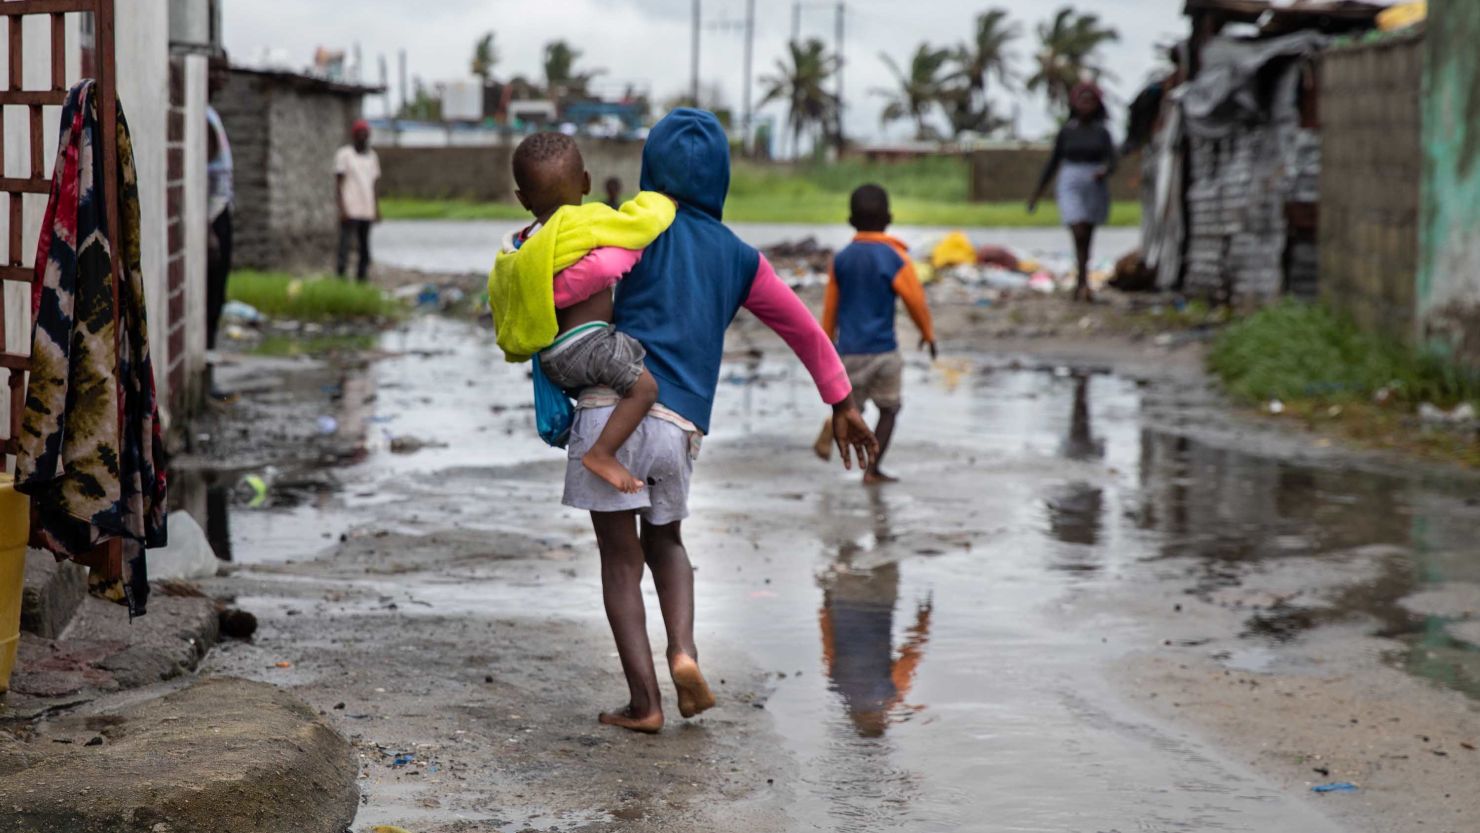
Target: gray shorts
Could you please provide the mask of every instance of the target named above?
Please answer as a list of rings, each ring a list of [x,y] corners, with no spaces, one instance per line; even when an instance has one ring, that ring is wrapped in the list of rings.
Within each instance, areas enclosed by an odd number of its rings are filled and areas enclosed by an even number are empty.
[[[901,352],[896,350],[887,353],[842,355],[842,361],[847,372],[856,403],[861,407],[866,402],[871,401],[880,409],[900,408],[902,391],[903,359]]]
[[[624,396],[628,393],[644,371],[645,348],[635,339],[609,326],[573,336],[571,340],[559,343],[539,353],[541,369],[552,382],[569,392],[576,393],[590,386],[605,386]]]
[[[689,435],[675,424],[651,415],[645,417],[634,433],[617,452],[617,459],[636,477],[645,483],[645,489],[635,494],[622,493],[584,467],[581,459],[594,443],[609,419],[614,408],[604,407],[577,410],[567,449],[568,455],[563,501],[564,505],[588,511],[611,512],[637,510],[646,522],[660,526],[682,520],[688,516],[688,496],[693,468]]]

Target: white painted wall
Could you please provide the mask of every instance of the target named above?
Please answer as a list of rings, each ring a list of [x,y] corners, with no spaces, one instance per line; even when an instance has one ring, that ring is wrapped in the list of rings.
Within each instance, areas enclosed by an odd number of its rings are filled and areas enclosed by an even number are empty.
[[[166,168],[167,117],[169,106],[169,0],[128,0],[117,5],[115,46],[118,96],[129,125],[133,141],[140,192],[141,220],[141,263],[150,323],[150,346],[163,425],[168,429],[171,415],[165,410],[170,398],[167,375],[169,350],[164,317],[167,311],[167,263]]]
[[[208,147],[206,110],[208,99],[208,59],[201,54],[185,57],[186,96],[185,121],[185,199],[182,219],[185,231],[186,374],[191,386],[202,385],[206,368],[207,209],[208,186],[206,179]],[[191,399],[198,399],[205,391],[195,390]]]

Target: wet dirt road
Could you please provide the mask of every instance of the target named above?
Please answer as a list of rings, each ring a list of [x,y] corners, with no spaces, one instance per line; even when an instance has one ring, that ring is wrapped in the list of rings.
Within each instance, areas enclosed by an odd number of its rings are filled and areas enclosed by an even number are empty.
[[[824,412],[802,370],[779,352],[737,353],[726,367],[714,425],[698,466],[686,539],[697,567],[699,644],[722,707],[687,726],[673,713],[662,737],[636,738],[596,725],[593,715],[625,694],[601,613],[596,555],[584,517],[558,505],[563,458],[534,437],[527,380],[472,323],[424,317],[382,339],[387,355],[345,385],[338,422],[364,424],[371,451],[298,506],[220,509],[237,573],[214,584],[263,619],[259,638],[219,649],[208,668],[286,684],[327,713],[362,751],[365,802],[356,827],[395,822],[413,830],[1292,831],[1378,830],[1394,810],[1431,765],[1433,829],[1474,829],[1474,799],[1446,787],[1474,778],[1475,709],[1460,691],[1475,691],[1479,664],[1462,635],[1480,583],[1474,538],[1480,510],[1454,482],[1289,460],[1195,438],[1177,384],[1053,366],[1026,370],[985,354],[907,368],[907,405],[889,467],[903,482],[872,490],[807,451]],[[1367,721],[1403,719],[1403,749],[1362,770],[1364,736],[1340,748],[1308,714],[1274,727],[1305,757],[1267,759],[1204,715],[1226,715],[1256,738],[1274,711],[1224,691],[1253,678],[1360,687],[1380,679],[1401,703]],[[1310,784],[1360,779],[1363,793],[1313,798]],[[1203,686],[1180,703],[1156,702],[1158,686]],[[659,655],[664,643],[651,596],[649,625]],[[1347,729],[1346,712],[1320,717]]]

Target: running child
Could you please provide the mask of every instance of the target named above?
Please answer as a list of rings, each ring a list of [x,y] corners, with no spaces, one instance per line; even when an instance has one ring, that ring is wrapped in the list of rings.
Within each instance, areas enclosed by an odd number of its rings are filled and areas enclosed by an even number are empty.
[[[511,362],[535,357],[543,373],[558,386],[573,393],[595,386],[609,388],[621,397],[609,422],[581,461],[588,470],[623,493],[639,493],[644,487],[615,456],[658,399],[658,383],[644,365],[646,351],[639,341],[614,329],[612,286],[637,264],[644,248],[673,222],[676,208],[671,198],[648,191],[617,209],[598,203],[581,205],[592,186],[575,140],[558,133],[537,133],[523,140],[511,160],[518,199],[535,217],[535,223],[505,238],[488,286],[498,341]]]
[[[885,233],[892,220],[887,192],[879,185],[866,184],[852,192],[850,224],[858,231],[853,241],[835,256],[825,294],[822,328],[835,342],[859,405],[871,399],[880,412],[875,432],[880,449],[862,476],[866,485],[896,481],[879,468],[889,445],[901,403],[903,361],[895,330],[896,299],[902,300],[921,335],[920,346],[936,358],[937,349],[931,316],[924,293],[905,244]],[[826,423],[813,449],[822,460],[829,460],[834,439],[832,422]]]

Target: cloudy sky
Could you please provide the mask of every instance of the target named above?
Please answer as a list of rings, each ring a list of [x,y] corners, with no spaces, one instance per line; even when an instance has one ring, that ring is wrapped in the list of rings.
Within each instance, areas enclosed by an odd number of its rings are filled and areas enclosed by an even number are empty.
[[[224,38],[235,62],[258,63],[269,49],[297,64],[308,64],[317,45],[344,50],[359,44],[372,80],[378,80],[378,57],[385,54],[394,75],[396,51],[406,49],[410,73],[429,82],[466,77],[474,40],[484,31],[496,31],[500,60],[494,74],[539,76],[544,43],[562,37],[582,51],[581,65],[606,71],[600,82],[617,90],[629,83],[648,88],[657,102],[689,89],[691,0],[274,0],[224,0]],[[975,14],[993,6],[1004,8],[1022,25],[1025,34],[1014,50],[1024,75],[1036,46],[1035,28],[1061,5],[1040,0],[847,0],[845,44],[847,125],[853,135],[869,138],[906,137],[912,131],[904,122],[881,128],[878,118],[883,99],[870,90],[892,84],[879,53],[886,52],[904,66],[918,43],[952,44],[968,38]],[[1118,29],[1122,39],[1105,53],[1116,78],[1105,85],[1121,99],[1130,99],[1156,65],[1154,45],[1183,33],[1182,0],[1073,0],[1077,9],[1096,13]],[[702,0],[701,82],[739,113],[743,86],[743,0]],[[773,71],[791,33],[792,0],[756,0],[755,76],[759,78]],[[1032,137],[1046,132],[1051,124],[1043,102],[1029,95],[999,95],[1003,111],[1018,109],[1021,132]],[[802,34],[833,40],[835,2],[803,2]],[[779,106],[766,111],[780,119]]]

